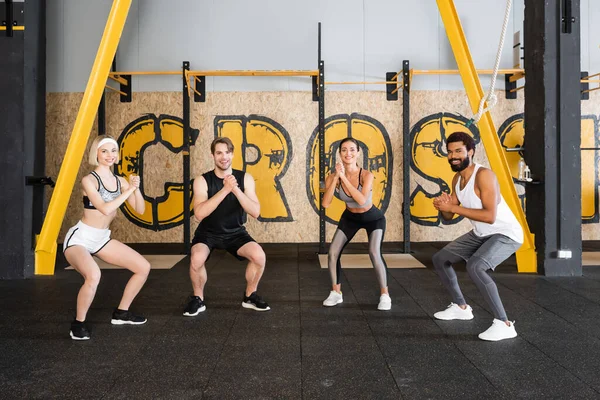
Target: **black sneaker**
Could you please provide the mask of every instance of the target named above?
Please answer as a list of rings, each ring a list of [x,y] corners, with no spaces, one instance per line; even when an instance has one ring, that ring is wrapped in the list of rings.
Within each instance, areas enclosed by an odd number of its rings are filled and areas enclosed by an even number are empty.
[[[140,325],[146,323],[147,319],[143,317],[133,314],[130,310],[125,310],[115,309],[112,316],[111,324],[116,325]]]
[[[245,296],[245,293],[244,293],[242,305],[245,308],[253,309],[257,311],[266,311],[270,310],[269,305],[259,297],[255,291],[249,296]]]
[[[71,323],[70,336],[73,340],[89,340],[91,336],[89,331],[85,323],[86,322],[82,322],[75,320]]]
[[[186,316],[195,316],[199,314],[201,312],[205,311],[206,307],[205,304],[201,298],[197,296],[190,296],[190,300],[185,309],[183,315]]]

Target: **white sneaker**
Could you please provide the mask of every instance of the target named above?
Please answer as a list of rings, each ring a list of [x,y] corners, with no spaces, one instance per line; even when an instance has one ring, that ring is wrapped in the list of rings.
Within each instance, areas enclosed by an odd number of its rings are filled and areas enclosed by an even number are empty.
[[[514,326],[514,321],[510,322],[510,326],[507,326],[505,322],[494,318],[492,325],[485,331],[479,334],[478,337],[483,340],[490,341],[496,341],[513,338],[517,336],[517,333]]]
[[[343,303],[343,298],[342,294],[332,290],[329,295],[328,298],[323,301],[323,305],[328,307],[335,306],[341,303]]]
[[[377,310],[390,310],[391,308],[392,303],[389,294],[383,294],[380,296],[380,300],[377,308],[379,309]]]
[[[445,310],[435,313],[434,316],[436,319],[445,320],[470,320],[474,318],[472,311],[472,309],[468,304],[464,310],[455,303],[450,303],[450,304]]]

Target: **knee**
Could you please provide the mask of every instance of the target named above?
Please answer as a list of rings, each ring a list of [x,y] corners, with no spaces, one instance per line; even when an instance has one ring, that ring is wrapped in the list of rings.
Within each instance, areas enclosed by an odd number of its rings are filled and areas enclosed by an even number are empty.
[[[443,250],[440,250],[433,255],[432,260],[434,267],[438,268],[443,266],[447,263],[447,258],[445,257],[444,252]]]
[[[380,251],[372,246],[370,246],[369,251],[369,256],[371,260],[372,261],[377,260],[380,256]]]
[[[471,277],[478,275],[480,273],[484,272],[489,268],[486,262],[481,259],[482,258],[476,257],[472,257],[472,258],[468,260],[466,264],[466,268],[468,273]]]
[[[88,275],[85,278],[85,285],[89,286],[95,290],[98,286],[101,278],[101,273],[99,269],[96,271],[92,272]]]
[[[201,271],[204,267],[204,266],[206,259],[201,254],[197,253],[192,253],[191,258],[190,268],[196,272],[197,272]]]
[[[151,265],[145,258],[140,264],[139,268],[137,273],[147,278],[150,272],[151,268]]]
[[[266,263],[266,256],[263,250],[261,249],[256,251],[248,258],[250,258],[250,262],[259,266],[263,269]]]
[[[329,250],[328,255],[328,262],[331,266],[331,264],[336,264],[338,260],[339,256],[339,252],[337,251],[335,251]]]

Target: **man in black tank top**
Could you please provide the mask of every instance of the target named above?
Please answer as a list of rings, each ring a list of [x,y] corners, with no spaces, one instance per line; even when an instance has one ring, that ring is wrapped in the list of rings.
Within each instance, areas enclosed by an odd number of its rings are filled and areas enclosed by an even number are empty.
[[[211,147],[215,168],[195,179],[193,187],[194,201],[194,215],[200,223],[192,240],[190,275],[194,292],[184,311],[184,316],[195,316],[206,309],[204,302],[204,288],[207,278],[205,263],[213,249],[224,249],[240,260],[249,260],[246,272],[247,284],[242,303],[242,307],[260,311],[270,310],[268,304],[257,295],[256,290],[265,267],[266,257],[263,250],[248,233],[244,226],[248,214],[257,219],[260,213],[260,205],[255,192],[255,183],[251,175],[231,168],[234,146],[229,138],[221,137],[214,140]]]

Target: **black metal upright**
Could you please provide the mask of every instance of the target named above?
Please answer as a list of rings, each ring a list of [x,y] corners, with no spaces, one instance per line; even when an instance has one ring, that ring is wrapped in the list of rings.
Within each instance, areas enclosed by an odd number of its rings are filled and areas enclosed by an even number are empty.
[[[44,184],[49,183],[49,179],[44,177],[45,163],[46,81],[46,2],[41,0],[29,0],[25,2],[8,2],[0,8],[0,20],[7,21],[6,35],[0,35],[0,132],[2,132],[2,146],[0,146],[0,187],[4,188],[0,200],[0,241],[2,248],[0,255],[0,279],[21,279],[34,275],[34,257],[35,235],[40,232],[44,211]]]
[[[98,109],[97,117],[98,135],[106,135],[106,94],[104,90],[101,99]],[[111,65],[111,71],[116,71],[116,54]]]
[[[410,177],[411,155],[410,130],[410,69],[408,60],[404,60],[402,70],[403,81],[402,82],[402,89],[403,137],[403,202],[402,206],[403,222],[403,253],[410,253],[411,242],[410,227],[411,222],[410,211]]]
[[[5,32],[7,37],[13,37],[13,17],[14,13],[13,0],[5,0],[5,20],[6,30]]]
[[[183,88],[182,92],[183,96],[183,114],[182,118],[183,122],[183,175],[184,197],[184,222],[183,227],[184,231],[184,235],[183,239],[184,243],[184,250],[185,254],[189,254],[191,250],[190,235],[191,237],[191,222],[190,207],[191,201],[190,178],[190,100],[188,88],[189,82],[186,76],[186,71],[189,71],[190,67],[189,61],[184,61],[182,71]]]
[[[524,140],[524,157],[532,172],[533,178],[543,184],[527,186],[527,203],[535,206],[526,208],[527,218],[534,234],[539,272],[549,276],[578,276],[582,274],[581,257],[581,172],[580,37],[580,0],[525,0],[524,44],[524,63],[527,80],[525,88],[525,114],[526,132]]]
[[[325,79],[324,70],[325,72],[324,62],[321,57],[321,24],[319,21],[318,28],[318,97],[319,119],[318,123],[319,131],[319,216],[319,253],[323,255],[326,251],[325,247],[326,237],[326,232],[325,209],[322,204],[325,182],[325,131],[324,123],[325,117]]]

